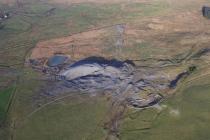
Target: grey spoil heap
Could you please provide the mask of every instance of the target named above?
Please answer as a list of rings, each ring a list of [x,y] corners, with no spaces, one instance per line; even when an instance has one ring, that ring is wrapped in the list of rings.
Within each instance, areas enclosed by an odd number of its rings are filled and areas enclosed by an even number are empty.
[[[105,89],[110,89],[119,88],[120,84],[123,82],[128,80],[132,78],[133,67],[132,65],[125,62],[122,62],[114,60],[103,60],[100,58],[90,58],[92,59],[88,59],[82,60],[66,68],[59,73],[59,76],[66,81],[66,85],[69,87],[74,87],[74,85],[81,90],[94,92],[93,91]]]

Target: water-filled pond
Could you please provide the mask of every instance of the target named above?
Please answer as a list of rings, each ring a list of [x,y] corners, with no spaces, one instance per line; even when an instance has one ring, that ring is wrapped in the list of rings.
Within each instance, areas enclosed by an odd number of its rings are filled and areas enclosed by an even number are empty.
[[[48,66],[53,67],[61,65],[65,63],[65,61],[69,58],[67,56],[61,55],[55,55],[50,58],[49,59],[47,63]]]

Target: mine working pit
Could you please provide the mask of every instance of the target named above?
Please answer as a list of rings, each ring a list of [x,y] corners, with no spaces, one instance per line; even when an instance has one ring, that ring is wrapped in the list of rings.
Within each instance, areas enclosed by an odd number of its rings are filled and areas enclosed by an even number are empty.
[[[130,106],[137,108],[143,108],[152,106],[160,102],[164,98],[161,94],[175,87],[178,81],[182,78],[178,75],[176,79],[171,80],[167,78],[169,77],[159,75],[158,72],[156,73],[148,69],[136,67],[132,61],[121,61],[114,59],[106,59],[102,57],[89,57],[78,61],[73,63],[73,62],[66,60],[69,58],[66,56],[60,56],[56,55],[48,59],[47,63],[45,63],[44,69],[48,70],[41,70],[49,76],[47,77],[54,77],[55,79],[53,86],[46,88],[47,92],[41,93],[47,95],[56,96],[63,92],[72,92],[70,91],[86,93],[92,95],[96,95],[100,93],[111,93],[112,99],[119,102],[123,102]],[[40,65],[41,69],[44,67]],[[31,63],[32,66],[35,63]],[[31,61],[33,62],[37,60]],[[36,68],[40,66],[36,66]]]

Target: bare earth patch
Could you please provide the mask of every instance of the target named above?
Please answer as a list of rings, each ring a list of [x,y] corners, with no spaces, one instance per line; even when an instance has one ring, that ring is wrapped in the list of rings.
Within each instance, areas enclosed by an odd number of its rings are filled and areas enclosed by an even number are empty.
[[[37,59],[47,57],[47,58],[52,56],[57,53],[67,54],[71,54],[69,55],[74,56],[75,59],[92,55],[101,54],[100,41],[101,37],[102,39],[105,33],[106,35],[106,30],[102,29],[100,30],[96,30],[80,33],[70,36],[59,38],[49,40],[40,42],[37,45],[32,51],[31,58],[33,59]]]

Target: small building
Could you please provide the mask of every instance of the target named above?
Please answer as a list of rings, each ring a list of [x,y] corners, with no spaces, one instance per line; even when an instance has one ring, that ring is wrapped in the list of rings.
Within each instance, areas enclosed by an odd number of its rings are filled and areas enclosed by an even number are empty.
[[[203,16],[209,19],[210,19],[210,7],[204,6],[202,8],[202,12]]]

